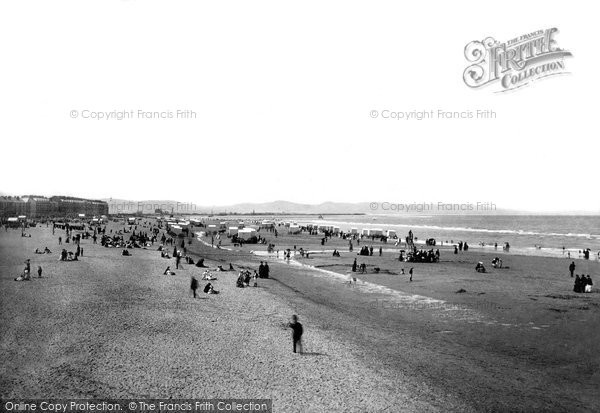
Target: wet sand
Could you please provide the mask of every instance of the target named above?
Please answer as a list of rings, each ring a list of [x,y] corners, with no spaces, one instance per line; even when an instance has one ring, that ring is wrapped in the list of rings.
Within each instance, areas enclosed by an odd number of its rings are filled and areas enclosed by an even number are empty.
[[[288,291],[289,300],[296,302],[301,312],[312,314],[324,329],[332,329],[364,350],[364,357],[372,356],[368,363],[410,372],[416,382],[423,381],[439,391],[455,395],[477,410],[524,411],[540,410],[563,411],[587,411],[600,408],[600,374],[600,295],[596,287],[591,294],[572,293],[573,281],[568,272],[569,259],[534,257],[507,254],[497,250],[492,254],[473,249],[455,255],[450,248],[441,248],[441,262],[432,264],[398,262],[397,248],[374,241],[374,257],[358,256],[356,243],[351,254],[347,249],[347,241],[334,238],[321,247],[320,236],[282,235],[276,238],[264,235],[279,248],[281,258],[285,249],[294,247],[312,251],[308,259],[296,255],[296,260],[305,267],[271,256],[277,269],[274,276],[282,285],[280,294]],[[600,269],[598,261],[575,260],[578,273],[590,274],[596,282]],[[367,274],[356,273],[359,282],[351,287],[343,283],[350,277],[352,261],[367,263]],[[332,312],[342,313],[348,322],[342,326],[330,322]],[[505,268],[493,270],[490,260],[497,255],[501,257]],[[478,273],[473,269],[478,261],[483,261],[489,273]],[[263,254],[267,246],[244,246],[245,250],[255,249]],[[413,282],[409,281],[408,270],[414,266]],[[339,259],[331,256],[333,248],[341,252]],[[383,249],[382,257],[377,256],[380,244]],[[363,240],[360,246],[372,244]],[[403,267],[407,275],[399,275]],[[230,247],[224,239],[223,247]]]

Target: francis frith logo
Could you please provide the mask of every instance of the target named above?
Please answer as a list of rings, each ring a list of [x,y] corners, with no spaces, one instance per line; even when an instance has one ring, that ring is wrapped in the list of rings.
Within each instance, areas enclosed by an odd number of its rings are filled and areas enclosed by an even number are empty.
[[[489,36],[482,41],[473,41],[467,44],[464,50],[465,57],[469,63],[463,74],[463,78],[466,85],[472,88],[480,88],[484,86],[494,84],[498,85],[498,92],[503,92],[520,88],[540,79],[566,73],[565,58],[571,56],[570,52],[558,47],[555,37],[558,31],[556,27],[522,35],[502,43]]]

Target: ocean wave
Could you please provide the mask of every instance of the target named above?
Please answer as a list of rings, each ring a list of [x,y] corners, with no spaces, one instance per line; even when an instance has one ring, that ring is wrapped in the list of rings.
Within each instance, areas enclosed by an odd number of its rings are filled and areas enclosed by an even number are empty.
[[[577,238],[596,239],[600,240],[600,235],[594,235],[587,233],[569,233],[543,232],[508,229],[493,229],[465,227],[446,226],[413,224],[393,224],[381,222],[375,223],[367,223],[342,221],[320,220],[308,221],[312,224],[344,225],[348,226],[347,231],[351,228],[376,228],[387,227],[381,229],[392,228],[401,228],[433,230],[455,232],[470,232],[481,233],[504,234],[531,236],[569,237]]]

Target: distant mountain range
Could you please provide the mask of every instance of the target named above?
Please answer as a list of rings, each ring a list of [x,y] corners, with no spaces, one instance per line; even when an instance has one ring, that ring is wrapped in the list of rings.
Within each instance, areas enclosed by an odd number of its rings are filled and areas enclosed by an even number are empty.
[[[364,202],[354,203],[328,202],[317,204],[304,204],[280,200],[271,202],[259,203],[242,203],[230,205],[219,205],[209,206],[171,200],[151,200],[135,201],[109,198],[111,199],[102,199],[109,204],[109,213],[114,214],[122,213],[127,214],[143,213],[150,214],[160,209],[163,213],[171,213],[176,215],[189,214],[196,214],[200,215],[209,214],[219,215],[224,214],[302,214],[321,215],[344,214],[382,214],[387,215],[400,214],[433,215],[507,215],[539,214],[539,212],[521,211],[491,207],[478,209],[476,205],[459,208],[443,208],[439,209],[436,203],[428,204],[408,203],[402,206],[396,205]],[[568,214],[591,214],[591,211],[575,211]]]

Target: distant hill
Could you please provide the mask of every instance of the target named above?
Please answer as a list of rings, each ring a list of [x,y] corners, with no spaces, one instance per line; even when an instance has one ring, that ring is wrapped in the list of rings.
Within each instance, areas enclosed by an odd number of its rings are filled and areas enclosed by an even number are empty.
[[[151,200],[135,201],[109,198],[111,199],[102,199],[109,204],[109,213],[113,214],[122,213],[128,214],[143,213],[153,213],[157,210],[161,210],[165,213],[182,214],[223,214],[227,213],[244,214],[312,214],[316,215],[349,214],[371,214],[394,215],[400,214],[431,215],[481,215],[485,214],[512,215],[528,214],[533,213],[507,209],[475,210],[437,210],[437,204],[430,204],[425,208],[417,208],[418,204],[407,203],[404,210],[395,209],[387,203],[384,208],[381,203],[375,203],[376,208],[367,202],[352,203],[330,202],[315,204],[296,203],[282,200],[262,203],[241,203],[229,205],[217,205],[209,206],[170,200]]]
[[[236,213],[286,213],[309,214],[349,214],[364,213],[368,212],[368,203],[343,203],[327,202],[319,204],[305,204],[279,200],[277,201],[262,203],[243,203],[225,206],[214,206],[210,208],[215,213],[223,212]]]

